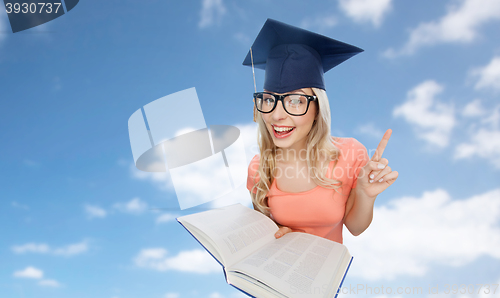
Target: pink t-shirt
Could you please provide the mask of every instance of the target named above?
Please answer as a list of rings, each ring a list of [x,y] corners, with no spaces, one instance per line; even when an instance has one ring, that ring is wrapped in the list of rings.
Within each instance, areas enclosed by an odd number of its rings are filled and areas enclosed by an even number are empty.
[[[360,142],[353,138],[337,138],[335,145],[341,152],[336,166],[334,161],[330,162],[327,177],[342,181],[342,186],[336,190],[318,186],[308,191],[296,193],[290,193],[279,190],[276,185],[276,180],[274,180],[267,195],[272,219],[281,225],[289,227],[294,231],[313,234],[341,243],[343,242],[342,234],[343,220],[346,202],[352,188],[356,187],[357,177],[360,170],[369,160],[366,148]],[[259,156],[257,154],[250,163],[248,171],[247,188],[251,191],[258,179]]]

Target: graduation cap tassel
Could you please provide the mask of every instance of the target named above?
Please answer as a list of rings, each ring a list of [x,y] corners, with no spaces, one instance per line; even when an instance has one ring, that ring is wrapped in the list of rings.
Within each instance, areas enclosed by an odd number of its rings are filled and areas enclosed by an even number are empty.
[[[256,85],[255,74],[254,70],[253,57],[252,48],[250,48],[251,60],[252,66],[253,80],[255,93],[257,92]],[[257,111],[254,104],[253,111],[253,121],[256,122],[257,112]]]

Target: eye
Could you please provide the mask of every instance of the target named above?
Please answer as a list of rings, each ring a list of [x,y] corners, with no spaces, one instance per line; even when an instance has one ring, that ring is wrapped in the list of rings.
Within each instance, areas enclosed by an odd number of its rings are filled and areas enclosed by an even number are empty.
[[[262,99],[264,104],[269,105],[274,105],[275,99],[272,95],[266,94],[264,94]]]
[[[306,97],[298,95],[289,95],[287,101],[288,104],[291,105],[295,106],[298,105],[302,105],[307,103],[307,101]]]

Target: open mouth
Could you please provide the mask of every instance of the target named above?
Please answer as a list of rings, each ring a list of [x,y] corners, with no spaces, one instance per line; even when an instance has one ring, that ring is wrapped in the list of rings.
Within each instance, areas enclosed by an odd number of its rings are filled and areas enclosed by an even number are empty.
[[[295,127],[283,126],[278,126],[272,125],[274,133],[276,137],[285,137],[289,135],[294,131]]]

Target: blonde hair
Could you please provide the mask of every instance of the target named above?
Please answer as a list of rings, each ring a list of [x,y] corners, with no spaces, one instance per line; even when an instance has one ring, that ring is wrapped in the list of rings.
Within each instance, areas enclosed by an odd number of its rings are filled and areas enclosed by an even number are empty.
[[[331,122],[331,117],[329,103],[325,90],[316,88],[311,88],[318,99],[318,112],[307,138],[306,158],[309,171],[311,178],[319,185],[326,188],[337,189],[342,185],[340,181],[327,178],[326,173],[327,168],[323,168],[322,164],[322,160],[338,160],[340,153],[339,149],[334,145],[330,130]],[[253,204],[259,211],[269,216],[270,214],[267,202],[267,194],[273,182],[276,168],[276,147],[264,122],[261,113],[257,113],[258,133],[258,140],[260,152],[259,168],[255,175],[254,181],[258,179],[251,191]]]

